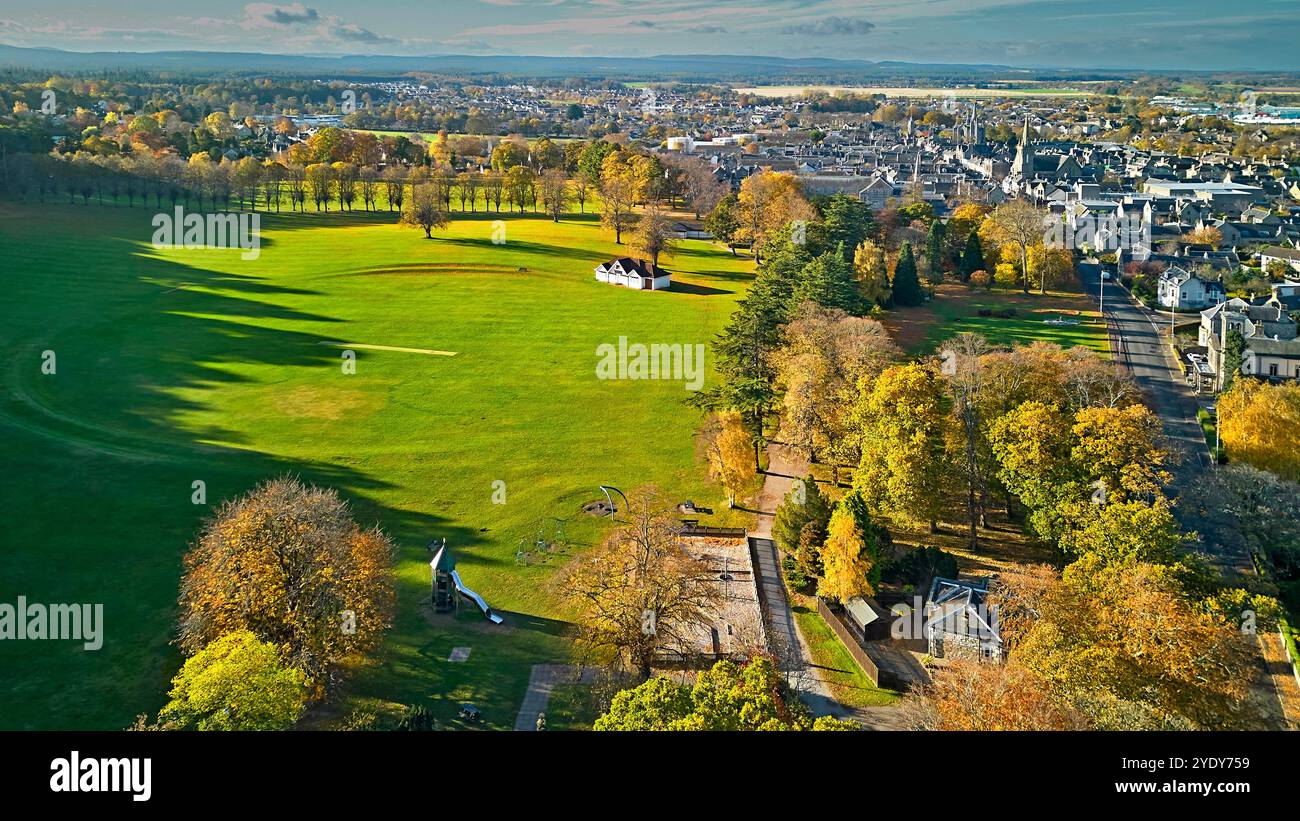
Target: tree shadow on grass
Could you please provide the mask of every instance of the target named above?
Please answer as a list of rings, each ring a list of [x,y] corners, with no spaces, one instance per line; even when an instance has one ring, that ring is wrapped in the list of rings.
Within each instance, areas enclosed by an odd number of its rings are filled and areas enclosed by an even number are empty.
[[[669,293],[677,293],[701,296],[725,295],[735,293],[735,291],[721,289],[678,280],[673,282],[668,290]]]
[[[568,635],[575,627],[574,623],[566,621],[542,617],[535,615],[502,610],[498,612],[505,618],[507,624],[526,631],[535,632],[557,637]]]
[[[8,672],[0,686],[0,728],[121,729],[137,714],[157,711],[180,659],[171,645],[182,556],[204,520],[221,500],[238,496],[266,479],[287,473],[339,491],[362,526],[380,525],[399,546],[399,567],[426,560],[424,544],[434,536],[471,550],[482,543],[477,532],[413,505],[380,501],[397,484],[358,467],[345,453],[314,453],[305,459],[262,450],[219,419],[194,425],[193,414],[212,411],[207,396],[219,386],[249,381],[236,367],[255,363],[279,368],[318,369],[323,381],[339,374],[339,352],[319,345],[320,334],[284,325],[337,326],[346,320],[278,303],[275,297],[313,292],[276,285],[262,277],[207,269],[202,265],[155,256],[117,209],[102,209],[102,225],[86,236],[72,219],[45,225],[41,243],[19,240],[13,227],[0,232],[16,277],[10,286],[13,311],[0,334],[6,378],[14,376],[15,393],[0,400],[6,471],[22,480],[6,484],[5,501],[25,513],[7,525],[6,550],[0,552],[0,578],[40,600],[102,603],[107,627],[103,650],[90,654],[57,642],[7,642],[0,649],[0,665]],[[406,575],[398,582],[403,603],[415,600],[425,587]],[[39,367],[42,350],[58,352],[58,374],[42,376]],[[44,251],[52,244],[61,251],[53,260]],[[206,497],[196,504],[198,482]]]

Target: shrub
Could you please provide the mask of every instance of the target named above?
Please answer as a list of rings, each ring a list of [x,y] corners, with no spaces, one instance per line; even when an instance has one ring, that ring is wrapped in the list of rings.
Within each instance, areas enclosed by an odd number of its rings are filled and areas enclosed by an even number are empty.
[[[787,583],[792,589],[801,592],[805,592],[810,589],[815,580],[806,574],[799,563],[793,556],[788,555],[782,558],[782,565]]]
[[[793,554],[797,552],[804,527],[808,522],[818,522],[823,531],[830,517],[830,505],[821,492],[813,476],[809,476],[801,482],[796,482],[778,508],[773,521],[773,539],[784,553]]]
[[[435,729],[432,717],[423,706],[408,707],[404,710],[394,726],[395,731],[430,731]]]
[[[959,566],[955,556],[939,548],[926,546],[913,549],[886,563],[882,571],[882,578],[891,582],[920,587],[934,576],[949,578],[956,578],[959,573]]]
[[[227,730],[282,730],[293,725],[301,713],[308,695],[307,679],[304,673],[283,664],[275,646],[259,640],[250,630],[239,630],[216,639],[187,660],[173,680],[169,703],[159,712],[159,725],[164,729]]]

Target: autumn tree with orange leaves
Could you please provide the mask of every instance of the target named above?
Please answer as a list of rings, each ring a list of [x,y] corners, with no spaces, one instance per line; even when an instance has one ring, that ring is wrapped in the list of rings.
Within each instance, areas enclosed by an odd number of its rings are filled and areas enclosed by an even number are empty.
[[[308,485],[286,476],[266,482],[244,496],[225,503],[206,524],[186,558],[181,587],[178,644],[188,656],[233,631],[247,630],[278,648],[287,664],[305,673],[315,695],[322,696],[348,659],[373,647],[391,622],[394,608],[393,543],[380,529],[361,529],[336,491]]]

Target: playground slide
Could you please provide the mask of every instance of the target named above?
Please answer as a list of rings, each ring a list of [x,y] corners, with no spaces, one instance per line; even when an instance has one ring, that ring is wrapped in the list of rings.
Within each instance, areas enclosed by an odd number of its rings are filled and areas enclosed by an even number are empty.
[[[503,618],[492,611],[490,607],[481,596],[471,589],[467,588],[462,582],[457,571],[452,570],[450,574],[452,580],[458,592],[475,603],[489,620],[495,624],[499,624],[503,622]]]

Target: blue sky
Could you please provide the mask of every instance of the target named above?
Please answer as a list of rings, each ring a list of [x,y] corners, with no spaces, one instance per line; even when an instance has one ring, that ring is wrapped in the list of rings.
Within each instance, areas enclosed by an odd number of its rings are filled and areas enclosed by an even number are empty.
[[[1300,70],[1300,0],[1088,0],[913,0],[509,0],[305,0],[293,3],[250,3],[215,0],[121,0],[109,3],[80,0],[0,0],[0,43],[87,51],[189,49],[311,54],[439,54],[643,55],[681,53],[758,54],[1042,66]]]

